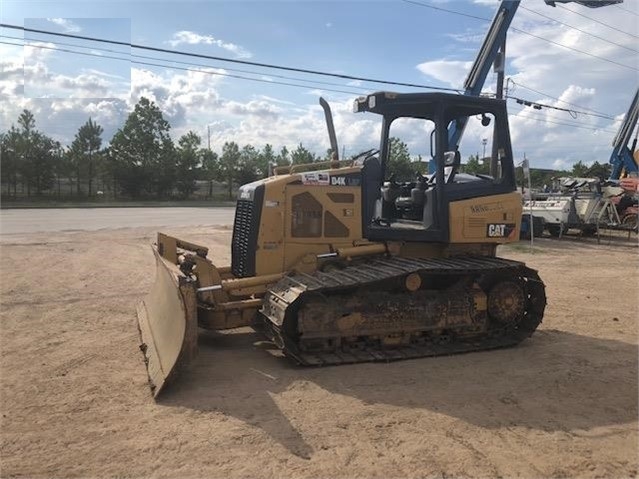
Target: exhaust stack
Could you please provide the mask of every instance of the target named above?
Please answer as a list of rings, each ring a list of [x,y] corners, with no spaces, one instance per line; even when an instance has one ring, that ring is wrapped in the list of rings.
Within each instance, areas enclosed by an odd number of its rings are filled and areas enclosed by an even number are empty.
[[[334,127],[332,113],[330,107],[328,103],[324,98],[320,97],[319,102],[322,107],[324,111],[329,137],[332,153],[331,161],[336,162],[339,162],[338,146]]]

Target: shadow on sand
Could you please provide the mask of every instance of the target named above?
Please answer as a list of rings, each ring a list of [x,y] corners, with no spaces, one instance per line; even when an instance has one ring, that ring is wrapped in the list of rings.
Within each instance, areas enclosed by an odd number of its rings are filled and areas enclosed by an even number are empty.
[[[388,363],[375,363],[317,368],[296,367],[289,359],[274,356],[254,345],[263,337],[251,331],[220,335],[206,334],[200,336],[200,353],[195,363],[164,393],[159,402],[167,406],[184,407],[202,411],[214,411],[229,415],[261,429],[297,456],[307,458],[312,455],[312,449],[271,397],[285,391],[298,381],[308,381],[331,393],[355,398],[367,404],[379,404],[433,411],[488,429],[517,426],[546,431],[590,430],[600,426],[620,425],[636,420],[638,396],[638,346],[620,341],[595,338],[553,330],[542,330],[516,348],[443,357],[418,359]]]

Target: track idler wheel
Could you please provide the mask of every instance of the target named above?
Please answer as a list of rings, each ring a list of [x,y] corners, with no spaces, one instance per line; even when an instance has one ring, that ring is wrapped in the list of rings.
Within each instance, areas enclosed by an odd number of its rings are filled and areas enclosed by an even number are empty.
[[[526,300],[523,288],[517,281],[510,280],[499,282],[492,286],[488,295],[488,311],[489,317],[502,324],[513,324],[520,320],[524,314],[525,308]]]

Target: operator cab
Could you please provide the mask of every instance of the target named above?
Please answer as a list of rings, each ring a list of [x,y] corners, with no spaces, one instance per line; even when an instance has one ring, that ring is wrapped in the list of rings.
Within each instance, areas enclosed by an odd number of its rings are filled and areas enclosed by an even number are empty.
[[[357,99],[354,106],[356,112],[370,112],[382,115],[382,128],[379,158],[367,158],[362,169],[363,232],[365,237],[374,241],[389,240],[447,242],[449,237],[449,206],[451,202],[512,192],[516,190],[513,159],[504,100],[439,93],[402,94],[381,92]],[[490,159],[485,158],[483,165],[478,158],[480,149],[485,153],[486,146],[496,154],[498,169],[494,177],[487,174]],[[463,144],[456,145],[449,139],[451,132],[466,128]],[[428,158],[429,168],[419,158]],[[462,158],[469,160],[467,165],[462,165]]]

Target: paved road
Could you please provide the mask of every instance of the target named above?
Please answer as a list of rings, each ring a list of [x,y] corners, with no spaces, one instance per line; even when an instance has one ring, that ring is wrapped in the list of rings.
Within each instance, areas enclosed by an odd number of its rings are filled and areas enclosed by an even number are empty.
[[[148,226],[189,226],[223,224],[232,224],[234,216],[234,207],[193,208],[185,207],[166,207],[150,208],[142,207],[140,208],[84,208],[52,209],[18,209],[0,210],[0,234],[7,234],[75,230],[97,230],[105,228],[114,228]]]

